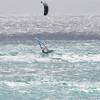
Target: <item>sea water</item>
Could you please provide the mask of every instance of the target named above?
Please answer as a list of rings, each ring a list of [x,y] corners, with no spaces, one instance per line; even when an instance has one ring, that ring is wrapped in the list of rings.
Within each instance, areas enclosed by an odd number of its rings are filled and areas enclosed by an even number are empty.
[[[99,100],[100,98],[100,42],[98,41],[63,41],[65,40],[59,41],[55,40],[55,41],[50,40],[47,42],[49,47],[55,51],[49,54],[42,54],[40,49],[38,46],[34,45],[17,44],[15,45],[0,45],[0,100]]]
[[[68,39],[60,40],[51,40],[47,38],[45,38],[48,48],[53,50],[55,51],[49,54],[43,54],[41,51],[40,47],[29,37],[24,38],[22,35],[16,38],[16,37],[9,38],[9,36],[11,36],[13,32],[18,31],[26,31],[26,35],[30,33],[28,32],[22,28],[21,29],[16,26],[20,24],[23,28],[28,23],[30,30],[35,31],[37,30],[40,31],[42,26],[42,31],[46,31],[42,25],[40,26],[36,26],[40,29],[36,29],[35,25],[36,25],[37,21],[35,24],[35,22],[31,24],[31,20],[29,23],[30,18],[28,21],[19,22],[17,19],[16,23],[16,25],[14,21],[6,21],[1,19],[2,25],[5,29],[0,29],[2,34],[3,34],[3,38],[0,38],[0,100],[100,100],[100,41],[98,40],[66,40]],[[46,28],[49,32],[50,31],[47,26]],[[34,30],[33,28],[35,27],[36,30]],[[17,33],[15,34],[21,34],[19,33],[21,32]],[[63,25],[65,25],[64,22]],[[58,24],[57,25],[60,27]]]

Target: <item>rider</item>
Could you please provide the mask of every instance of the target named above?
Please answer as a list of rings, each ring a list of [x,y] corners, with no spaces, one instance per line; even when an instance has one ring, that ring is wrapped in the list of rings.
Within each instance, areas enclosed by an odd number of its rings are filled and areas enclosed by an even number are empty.
[[[40,47],[42,51],[42,53],[43,53],[47,54],[49,50],[48,49],[46,45],[45,44],[43,48],[39,42]]]

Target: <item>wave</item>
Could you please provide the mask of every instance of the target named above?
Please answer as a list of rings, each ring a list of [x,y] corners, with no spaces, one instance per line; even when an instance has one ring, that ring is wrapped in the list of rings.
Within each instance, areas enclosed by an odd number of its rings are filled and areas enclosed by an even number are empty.
[[[77,40],[81,41],[79,40],[85,41],[83,40],[87,41],[85,40],[89,41],[87,40],[92,41],[96,41],[100,40],[100,35],[96,34],[87,35],[89,34],[84,35],[84,33],[75,34],[73,33],[52,33],[54,34],[50,33],[51,34],[47,33],[43,34],[44,33],[40,34],[42,33],[37,34],[39,33],[35,34],[24,33],[20,33],[16,34],[18,33],[10,35],[4,34],[0,34],[0,43],[1,45],[8,44],[20,44],[33,45],[35,43],[35,39],[33,38],[37,38],[35,37],[45,40],[62,40],[71,41],[69,40],[74,41],[79,41]]]
[[[100,54],[94,55],[79,55],[73,54],[75,55],[62,55],[62,60],[66,60],[70,62],[100,62]]]
[[[36,62],[43,62],[47,63],[52,62],[59,62],[57,61],[64,63],[62,62],[67,62],[65,61],[70,62],[100,62],[100,54],[92,55],[85,55],[71,54],[66,54],[58,55],[54,54],[48,55],[45,57],[44,55],[44,57],[41,55],[27,54],[26,55],[22,54],[23,55],[19,54],[15,56],[14,54],[14,56],[10,55],[0,56],[0,62],[15,62],[13,61],[18,62],[25,62],[29,63]]]
[[[53,86],[51,87],[55,86],[53,87],[57,86],[60,86],[68,88],[67,89],[67,91],[71,91],[75,92],[73,91],[82,92],[82,91],[87,93],[91,92],[90,93],[95,91],[96,93],[96,91],[100,92],[100,82],[73,82],[69,81],[67,82],[63,81],[59,81],[58,83],[58,81],[54,81],[50,82],[51,81],[47,81],[43,80],[45,81],[30,81],[26,83],[24,82],[17,82],[11,81],[13,82],[9,81],[1,81],[0,84],[1,85],[5,86],[4,85],[8,86],[8,88],[10,88],[14,90],[18,89],[17,90],[18,92],[22,92],[22,94],[24,90],[25,91],[28,93],[31,92],[32,87],[46,86],[50,86],[48,87]],[[30,88],[30,92],[29,90]]]
[[[0,42],[5,41],[10,42],[11,40],[14,44],[15,43],[14,40],[17,41],[19,40],[20,41],[24,42],[28,40],[32,40],[33,37],[37,35],[40,36],[45,37],[47,39],[61,39],[82,40],[100,40],[100,27],[99,29],[100,23],[100,16],[73,16],[57,17],[53,16],[45,18],[43,17],[35,17],[29,16],[31,17],[0,17],[1,24],[0,25]],[[4,37],[4,41],[3,39]]]

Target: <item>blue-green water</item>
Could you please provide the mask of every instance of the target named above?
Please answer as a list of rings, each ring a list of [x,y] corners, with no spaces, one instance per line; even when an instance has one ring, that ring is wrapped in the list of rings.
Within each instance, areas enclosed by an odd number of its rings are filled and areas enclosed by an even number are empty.
[[[100,41],[74,41],[54,40],[49,40],[48,42],[47,40],[48,46],[49,48],[54,50],[54,52],[50,54],[46,55],[41,53],[39,46],[35,44],[31,45],[21,44],[12,44],[0,45],[0,100],[100,100]]]

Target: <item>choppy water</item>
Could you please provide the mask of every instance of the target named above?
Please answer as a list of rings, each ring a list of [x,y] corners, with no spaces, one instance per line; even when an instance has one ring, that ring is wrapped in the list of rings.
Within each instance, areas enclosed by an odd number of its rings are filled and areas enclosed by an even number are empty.
[[[40,48],[35,44],[31,45],[25,44],[12,44],[0,45],[0,100],[100,100],[100,41],[75,41],[55,40],[48,40],[47,43],[49,48],[54,50],[54,52],[50,54],[46,55],[41,53]]]
[[[90,16],[86,17],[82,16],[72,16],[56,17],[52,16],[46,17],[37,16],[31,17],[17,17],[12,16],[8,17],[0,17],[0,100],[100,100],[100,43],[100,16]],[[47,44],[49,48],[54,50],[54,52],[50,54],[46,55],[41,53],[39,46],[35,43],[34,38],[36,36],[42,39],[47,39]]]

